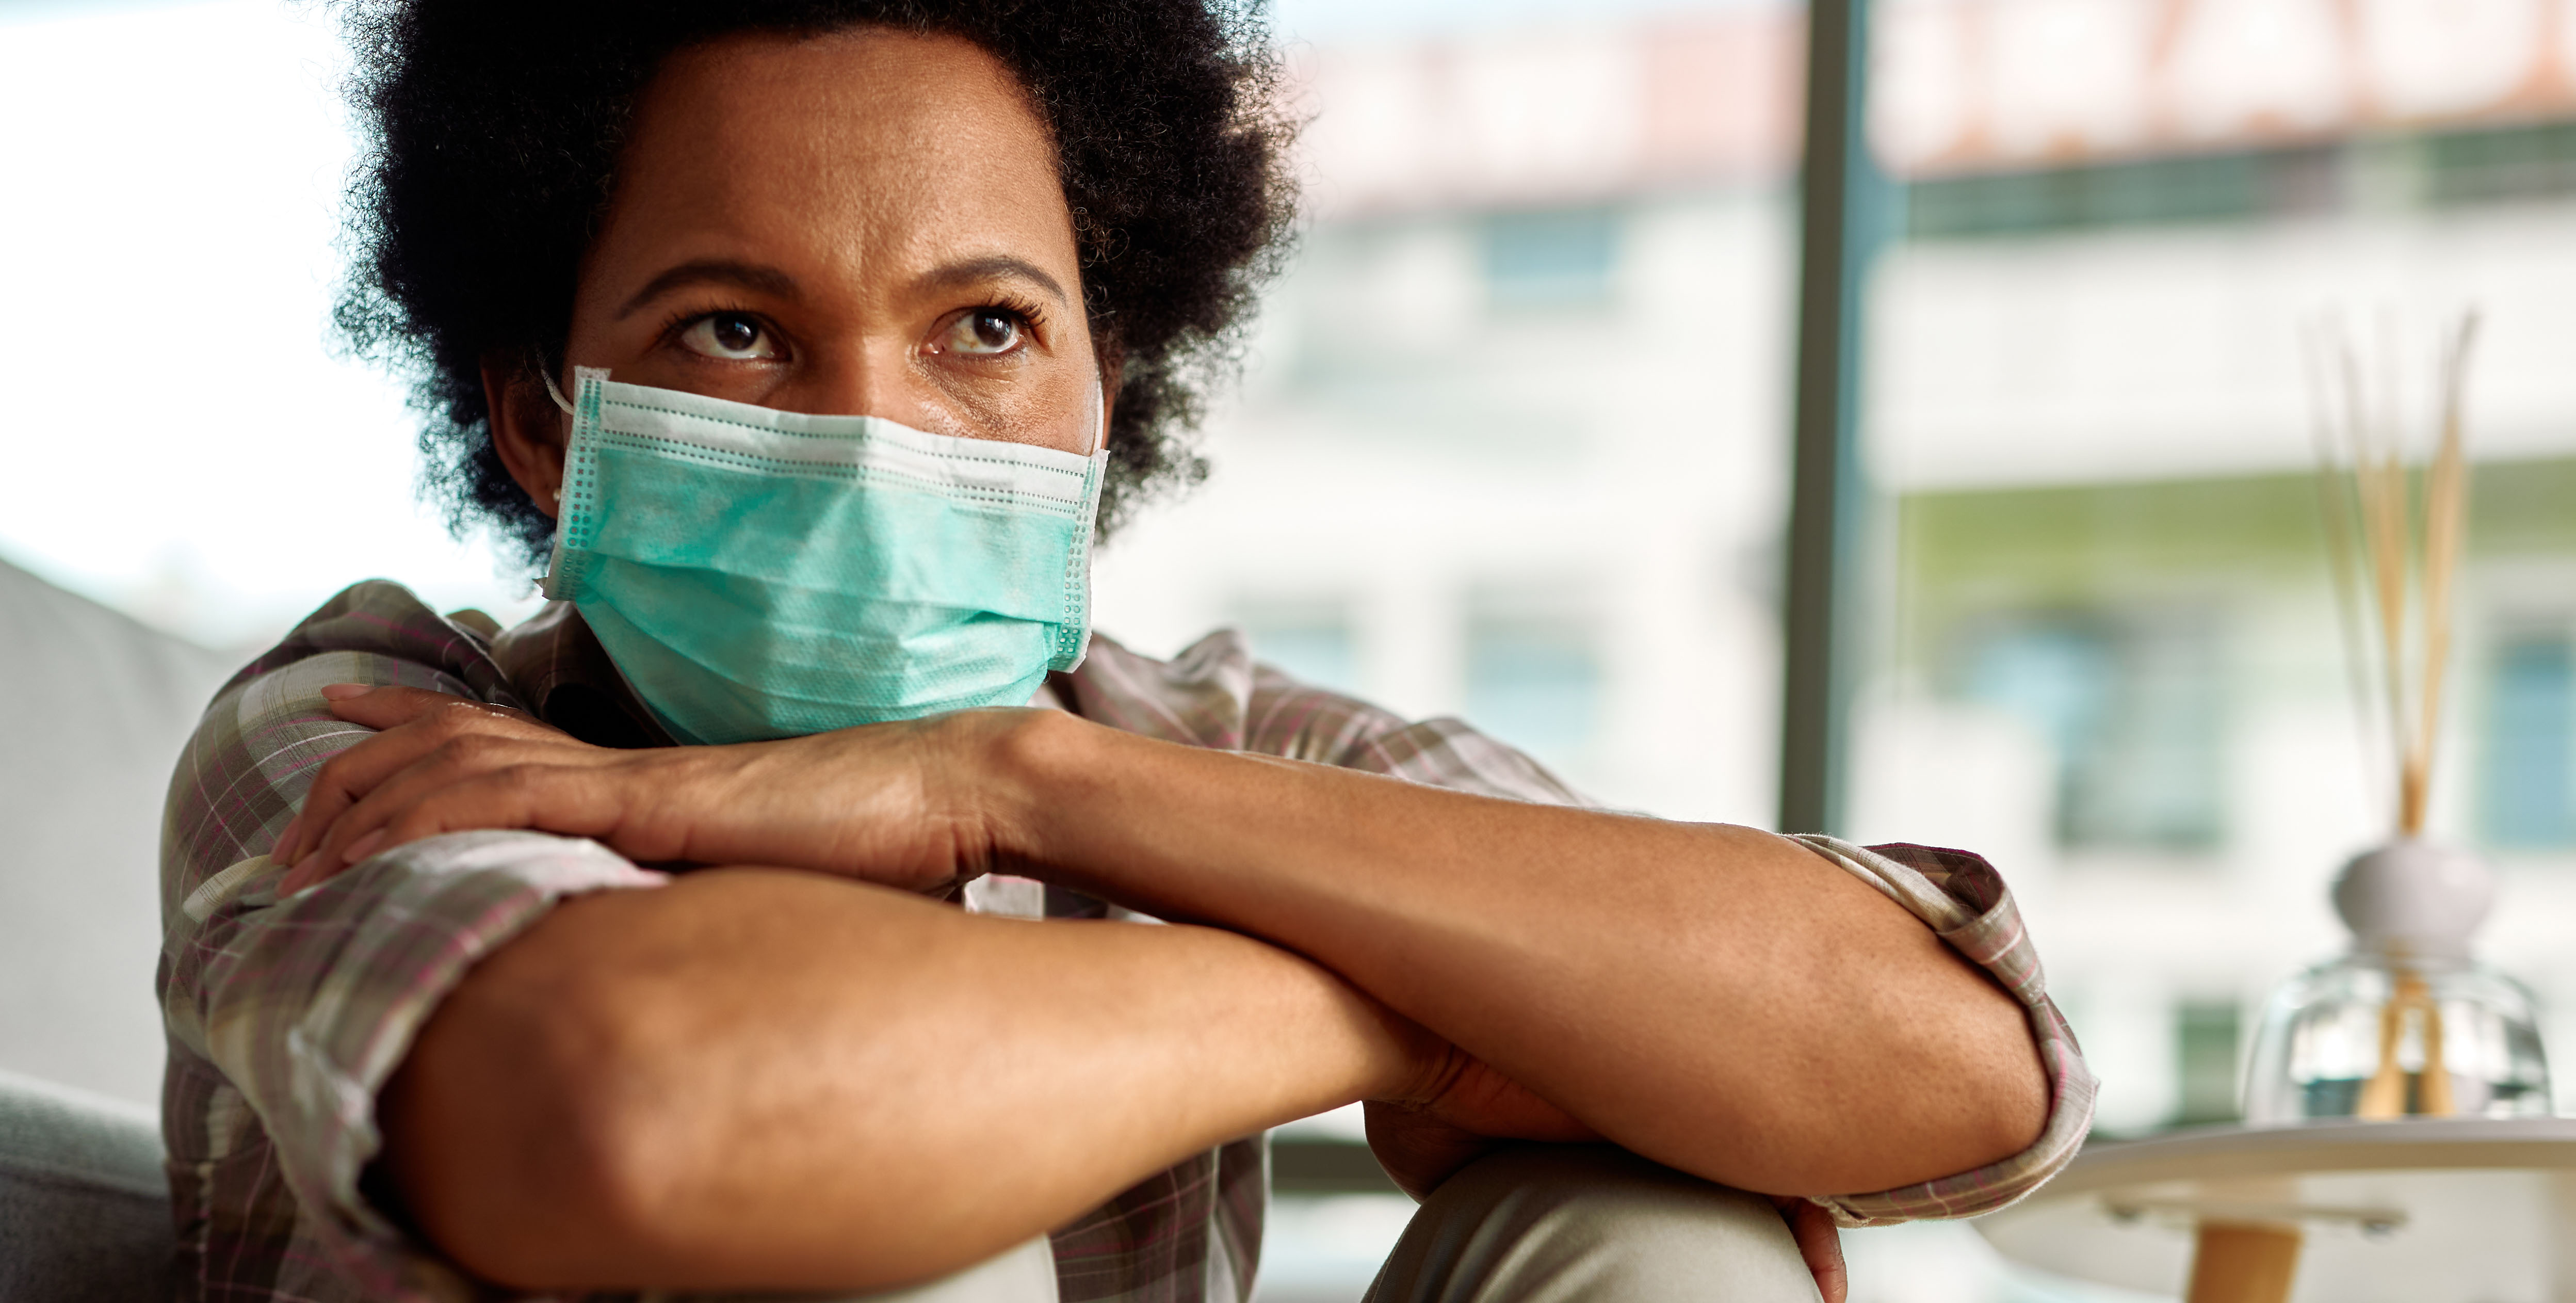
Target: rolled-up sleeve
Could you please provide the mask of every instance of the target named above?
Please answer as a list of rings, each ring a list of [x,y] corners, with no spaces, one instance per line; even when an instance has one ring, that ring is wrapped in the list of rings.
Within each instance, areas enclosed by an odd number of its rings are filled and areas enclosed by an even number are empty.
[[[2007,886],[1984,858],[1968,852],[1903,844],[1863,847],[1818,834],[1793,838],[1905,906],[1964,957],[1983,968],[2022,1005],[2051,1091],[2050,1112],[2038,1138],[2022,1152],[1975,1170],[1888,1191],[1814,1198],[1845,1227],[1877,1226],[1915,1220],[1967,1217],[1995,1211],[2033,1192],[2073,1160],[2090,1128],[2098,1086],[2063,1015],[2046,994],[2044,972]]]
[[[186,1297],[461,1299],[482,1293],[361,1193],[362,1176],[380,1148],[375,1100],[440,1002],[476,961],[512,940],[567,895],[657,885],[666,880],[589,841],[524,832],[462,832],[397,847],[284,900],[276,892],[285,870],[265,855],[326,761],[371,735],[330,715],[319,689],[329,683],[400,684],[515,705],[472,631],[447,623],[394,585],[366,585],[342,595],[218,695],[177,768],[164,830],[162,1002],[172,1055],[163,1111]]]
[[[216,935],[196,993],[208,1059],[240,1092],[269,1134],[283,1179],[322,1234],[397,1252],[405,1247],[395,1229],[360,1193],[359,1176],[380,1148],[374,1100],[439,1002],[474,962],[511,940],[562,897],[607,888],[652,886],[663,879],[590,842],[521,832],[468,832],[429,839],[390,851],[283,902],[272,897],[283,870],[269,867],[254,875]]]
[[[1109,644],[1095,650],[1082,700],[1085,713],[1131,730],[1193,744],[1313,760],[1466,792],[1545,804],[1592,806],[1542,765],[1458,720],[1443,718],[1410,723],[1365,703],[1298,683],[1272,668],[1254,665],[1241,635],[1220,632],[1164,665]],[[2037,1141],[2018,1154],[1974,1170],[1894,1190],[1816,1198],[1842,1225],[1855,1227],[1972,1216],[1997,1210],[2032,1192],[2072,1161],[2089,1131],[2098,1087],[2062,1014],[2047,996],[2043,969],[2004,879],[1983,858],[1968,852],[1901,844],[1866,847],[1812,834],[1794,839],[1899,902],[1966,959],[1982,967],[2021,1004],[2050,1089],[2050,1112]]]

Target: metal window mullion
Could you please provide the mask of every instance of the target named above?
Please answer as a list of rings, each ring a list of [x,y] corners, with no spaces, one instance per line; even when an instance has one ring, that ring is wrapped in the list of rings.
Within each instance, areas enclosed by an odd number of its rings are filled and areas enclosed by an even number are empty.
[[[1869,263],[1883,239],[1888,186],[1866,147],[1864,114],[1869,0],[1810,0],[1804,160],[1801,176],[1801,255],[1790,504],[1783,597],[1783,673],[1778,825],[1782,831],[1842,832],[1852,701],[1857,682],[1856,601],[1861,595],[1862,536],[1868,502],[1859,453],[1862,288]]]

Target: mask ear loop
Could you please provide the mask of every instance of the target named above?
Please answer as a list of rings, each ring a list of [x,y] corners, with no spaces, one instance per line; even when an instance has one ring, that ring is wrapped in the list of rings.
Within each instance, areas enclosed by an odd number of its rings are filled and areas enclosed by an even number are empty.
[[[1109,412],[1104,382],[1096,378],[1094,391],[1095,437],[1093,448],[1085,455],[1096,456],[1106,450]]]
[[[541,370],[540,375],[549,397],[568,416],[578,416],[576,408],[562,394],[550,371]],[[539,595],[543,594],[547,576],[539,576],[535,582],[535,592]],[[559,491],[556,511],[561,512]]]

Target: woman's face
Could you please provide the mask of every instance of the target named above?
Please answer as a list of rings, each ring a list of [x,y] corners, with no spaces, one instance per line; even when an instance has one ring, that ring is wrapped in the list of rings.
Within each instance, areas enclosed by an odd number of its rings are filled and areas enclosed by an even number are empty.
[[[861,29],[815,38],[740,36],[676,54],[642,94],[605,223],[581,269],[567,352],[569,365],[609,368],[613,379],[800,412],[873,415],[935,433],[1091,452],[1105,422],[1102,384],[1082,303],[1077,247],[1048,132],[1003,64],[964,40]],[[485,368],[497,446],[513,475],[550,514],[556,507],[567,423],[540,387],[496,361]]]

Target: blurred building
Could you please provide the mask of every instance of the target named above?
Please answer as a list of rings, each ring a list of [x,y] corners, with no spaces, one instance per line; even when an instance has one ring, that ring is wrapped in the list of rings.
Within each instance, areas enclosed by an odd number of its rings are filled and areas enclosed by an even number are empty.
[[[1873,472],[1887,494],[1878,686],[1865,709],[1859,831],[1991,845],[2011,858],[2058,973],[2058,989],[2106,1077],[2103,1124],[2120,1131],[2232,1115],[2238,1051],[2269,985],[2340,944],[2323,892],[2342,857],[2386,834],[2394,782],[2366,769],[2325,562],[2300,330],[2331,313],[2369,343],[2391,331],[2409,347],[2401,375],[2429,429],[2435,325],[2473,306],[2486,326],[2469,393],[2476,515],[2433,830],[2489,852],[2507,876],[2487,952],[2541,990],[2556,1042],[2576,1060],[2576,826],[2576,687],[2569,651],[2576,599],[2576,160],[2576,6],[2533,0],[2072,0],[1918,3],[1888,12],[1874,125],[1883,151],[1908,177],[1904,243],[1883,262],[1869,319]]]
[[[2385,796],[2364,778],[2319,531],[2298,331],[2321,311],[2417,331],[2472,303],[2486,323],[2470,396],[2478,516],[2434,827],[2491,852],[2508,884],[2487,948],[2562,1011],[2576,1002],[2576,502],[2576,0],[1898,0],[1879,21],[1873,131],[1906,201],[1868,305],[1868,434],[1881,511],[1853,831],[1988,849],[2022,889],[2070,1012],[2107,1079],[2102,1122],[2116,1132],[2230,1115],[2240,1046],[2269,984],[2339,946],[2323,886],[2387,821]],[[1300,54],[1310,219],[1303,256],[1271,297],[1240,402],[1214,423],[1211,483],[1104,554],[1104,627],[1156,652],[1231,622],[1281,665],[1416,714],[1458,713],[1531,750],[1608,803],[1674,816],[1769,822],[1776,748],[1777,600],[1792,291],[1800,13],[1764,8]],[[2576,1100],[2576,1021],[2553,1026]]]
[[[1522,745],[1613,803],[1696,817],[1762,821],[1773,798],[1777,578],[1794,226],[1786,168],[1795,142],[1797,13],[1757,11],[1725,20],[1515,31],[1454,44],[1297,51],[1308,124],[1303,157],[1309,220],[1299,258],[1269,299],[1239,403],[1212,423],[1213,480],[1177,507],[1147,517],[1103,553],[1102,626],[1160,652],[1219,622],[1247,628],[1262,653],[1294,671],[1418,715],[1459,713]]]

